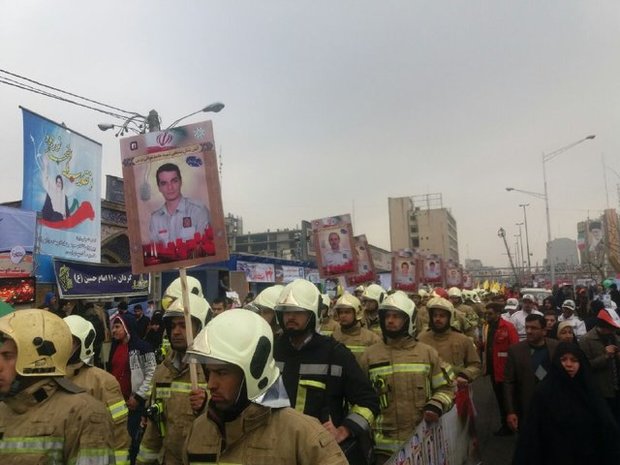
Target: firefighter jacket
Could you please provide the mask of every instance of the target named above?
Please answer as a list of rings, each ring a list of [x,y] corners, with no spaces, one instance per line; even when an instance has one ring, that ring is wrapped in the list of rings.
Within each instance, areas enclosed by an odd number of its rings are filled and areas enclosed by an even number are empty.
[[[332,318],[330,317],[326,317],[321,320],[320,331],[321,334],[327,336],[331,336],[336,329],[339,328],[339,324]]]
[[[500,318],[492,340],[488,340],[489,328],[488,323],[483,326],[482,337],[482,362],[483,366],[482,370],[483,374],[493,374],[493,380],[497,383],[503,382],[505,368],[508,358],[508,347],[519,342],[519,337],[513,324],[503,318]],[[490,350],[491,351],[492,367],[487,366],[487,359]]]
[[[332,336],[335,340],[345,345],[353,354],[358,361],[365,349],[369,346],[382,341],[381,337],[376,333],[361,326],[360,322],[356,322],[356,324],[349,328],[344,328],[341,326],[335,330]]]
[[[345,426],[356,436],[365,434],[370,435],[374,419],[379,412],[379,405],[377,396],[350,350],[330,337],[313,334],[310,340],[299,350],[293,347],[288,337],[284,335],[277,339],[274,345],[274,358],[282,374],[282,379],[292,407],[301,412],[317,418],[322,424],[330,419],[336,427]]]
[[[147,426],[140,447],[137,458],[138,464],[155,464],[161,457],[162,463],[179,465],[183,463],[183,445],[192,424],[196,417],[190,405],[189,396],[191,385],[189,366],[185,364],[180,365],[180,370],[174,362],[175,358],[179,359],[179,354],[173,350],[157,368],[154,375],[150,403],[152,415],[147,419]],[[199,388],[207,389],[205,378],[203,370],[199,368],[198,373]]]
[[[109,373],[99,368],[87,365],[82,362],[67,366],[67,377],[72,382],[83,389],[92,396],[103,403],[107,408],[112,419],[113,427],[113,435],[114,453],[116,461],[116,465],[129,465],[129,457],[130,437],[128,433],[127,426],[128,410],[119,385],[115,377]]]
[[[188,434],[185,450],[184,463],[188,465],[224,464],[233,465],[348,465],[347,460],[332,436],[317,420],[289,408],[273,409],[255,404],[249,404],[235,420],[223,423],[221,429],[208,411],[195,420]]]
[[[377,318],[373,320],[373,319],[368,318],[367,314],[364,319],[364,327],[369,330],[377,334],[380,338],[382,337],[382,333],[380,325],[380,322],[377,313]]]
[[[111,420],[104,404],[92,397],[64,378],[44,378],[15,395],[4,399],[0,404],[0,463],[14,465],[34,465],[43,464],[66,465],[114,465],[114,458]]]
[[[435,349],[410,337],[396,339],[387,339],[387,343],[373,345],[366,350],[361,359],[362,368],[366,371],[380,399],[381,413],[375,424],[375,439],[377,453],[391,455],[400,448],[403,443],[409,439],[422,419],[424,410],[431,410],[441,415],[451,409],[454,398],[454,391],[450,374],[442,367],[438,353]]]
[[[470,338],[448,328],[446,331],[441,333],[430,330],[423,333],[419,336],[419,341],[427,344],[437,350],[442,360],[450,364],[455,375],[464,377],[470,381],[472,381],[479,377],[481,372],[481,362],[475,346]]]
[[[424,304],[417,308],[417,320],[418,324],[416,328],[419,333],[423,332],[429,329],[429,325],[430,319],[428,309]]]
[[[479,317],[474,308],[468,305],[462,303],[455,307],[455,309],[463,313],[464,317],[467,322],[469,327],[464,331],[467,336],[477,338],[479,337],[479,327],[480,321]]]

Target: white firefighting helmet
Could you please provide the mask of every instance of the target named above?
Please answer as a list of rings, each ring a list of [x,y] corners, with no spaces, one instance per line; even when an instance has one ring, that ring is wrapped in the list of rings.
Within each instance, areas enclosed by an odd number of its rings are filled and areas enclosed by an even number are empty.
[[[277,300],[281,293],[284,288],[284,286],[278,284],[269,287],[260,292],[253,302],[252,302],[255,306],[262,307],[273,310],[275,307]]]
[[[462,298],[462,291],[457,287],[451,287],[448,291],[448,296],[451,297],[455,297]]]
[[[281,314],[283,312],[306,311],[311,313],[314,318],[314,332],[320,332],[320,320],[319,307],[322,302],[322,297],[317,287],[309,281],[302,279],[296,279],[285,286],[277,300],[275,310],[278,316],[278,320],[282,327]]]
[[[64,318],[65,323],[68,325],[73,337],[76,337],[80,342],[80,353],[79,357],[81,361],[88,365],[93,365],[93,358],[95,353],[94,348],[94,342],[96,338],[96,331],[93,325],[89,321],[82,317],[77,315],[71,315]]]
[[[429,296],[428,292],[424,289],[419,289],[418,291],[418,295],[423,299]]]
[[[454,307],[452,303],[448,300],[440,297],[434,297],[428,301],[426,306],[428,310],[429,314],[432,320],[432,310],[437,309],[444,310],[448,312],[450,316],[449,324],[453,321],[454,317]]]
[[[376,284],[371,284],[365,289],[362,295],[362,299],[367,299],[376,301],[380,305],[386,297],[386,292],[380,285]]]
[[[329,308],[331,304],[331,299],[329,295],[330,294],[324,293],[322,294],[321,295],[321,303],[320,305],[329,309]]]
[[[334,307],[336,314],[339,308],[349,308],[355,310],[355,318],[357,321],[361,321],[363,317],[363,309],[360,300],[352,294],[345,292],[337,301]]]
[[[210,322],[195,338],[191,347],[187,349],[188,358],[192,359],[201,364],[210,363],[228,363],[238,366],[243,371],[249,400],[255,400],[267,391],[277,380],[280,374],[273,357],[273,337],[271,328],[262,317],[250,311],[243,309],[232,309],[221,314]]]
[[[195,294],[190,293],[188,296],[189,298],[189,305],[190,315],[199,325],[199,331],[205,326],[208,315],[211,309],[206,299]],[[169,324],[166,320],[176,317],[183,317],[184,313],[183,298],[180,296],[171,302],[164,312],[163,321],[167,328]]]
[[[182,284],[180,276],[174,280],[166,289],[163,295],[161,302],[162,309],[165,310],[176,300],[182,298]],[[191,276],[187,276],[187,285],[189,294],[193,294],[203,298],[204,298],[201,282],[196,278]]]
[[[391,310],[402,312],[408,317],[408,321],[407,334],[415,338],[416,333],[416,326],[415,328],[417,310],[413,301],[402,291],[396,291],[385,298],[379,307],[379,316],[382,329],[384,332],[384,319],[386,311]]]
[[[26,310],[19,310],[0,318],[0,338],[8,337],[14,341],[17,347],[17,358],[15,367],[18,374],[22,376],[31,377],[65,376],[67,363],[71,355],[73,346],[71,332],[67,324],[58,316],[48,311],[39,309],[28,309]]]

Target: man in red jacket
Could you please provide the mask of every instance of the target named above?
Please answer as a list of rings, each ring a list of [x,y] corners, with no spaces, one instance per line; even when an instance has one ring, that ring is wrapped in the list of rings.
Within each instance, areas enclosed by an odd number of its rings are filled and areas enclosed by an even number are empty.
[[[506,413],[503,390],[504,371],[508,356],[507,352],[509,347],[519,342],[519,338],[516,329],[512,323],[501,317],[504,307],[504,302],[491,302],[486,305],[484,316],[486,321],[483,327],[482,343],[483,353],[482,359],[483,367],[483,373],[490,375],[491,382],[499,408],[501,423],[501,427],[494,434],[497,436],[507,436],[513,434],[512,430],[508,426],[506,422]]]

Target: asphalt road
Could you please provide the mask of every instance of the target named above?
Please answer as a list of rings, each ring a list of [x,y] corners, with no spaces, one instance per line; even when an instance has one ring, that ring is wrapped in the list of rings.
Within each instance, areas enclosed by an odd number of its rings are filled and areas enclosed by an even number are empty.
[[[478,414],[475,422],[479,443],[479,456],[469,463],[481,463],[487,465],[511,465],[516,439],[516,435],[504,437],[497,437],[492,434],[500,427],[499,413],[497,405],[490,382],[489,377],[482,377],[475,381],[473,385],[473,400]]]

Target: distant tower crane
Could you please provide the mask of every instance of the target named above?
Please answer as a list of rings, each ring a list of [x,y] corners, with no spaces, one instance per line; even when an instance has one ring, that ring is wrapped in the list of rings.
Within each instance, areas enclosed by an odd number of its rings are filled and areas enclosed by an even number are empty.
[[[498,231],[498,235],[503,241],[506,249],[510,264],[512,270],[515,276],[516,282],[518,284],[520,283],[519,276],[515,267],[514,264],[506,238],[506,234],[504,228],[500,227]]]

